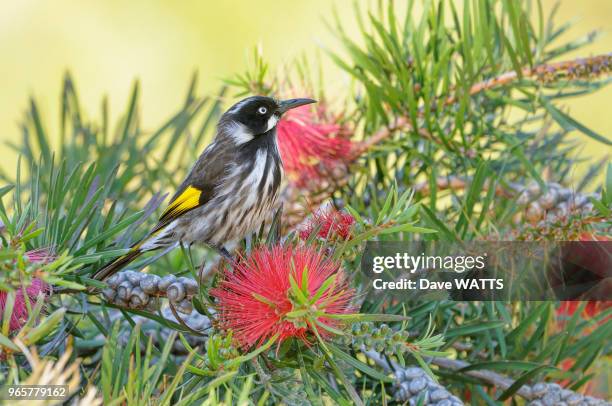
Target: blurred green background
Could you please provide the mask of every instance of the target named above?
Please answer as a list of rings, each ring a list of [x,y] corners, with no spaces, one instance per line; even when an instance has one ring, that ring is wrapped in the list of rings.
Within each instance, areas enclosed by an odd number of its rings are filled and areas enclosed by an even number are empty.
[[[112,118],[124,109],[133,79],[140,78],[142,85],[142,123],[149,129],[157,127],[181,104],[192,72],[199,71],[201,92],[217,89],[222,79],[244,69],[254,45],[261,44],[266,58],[274,70],[302,55],[312,58],[320,56],[326,75],[326,82],[335,89],[340,89],[346,80],[321,51],[322,45],[333,47],[338,44],[327,26],[333,6],[337,9],[349,33],[356,31],[352,0],[304,0],[300,1],[260,0],[205,1],[185,0],[176,2],[152,0],[106,1],[78,0],[5,0],[0,2],[0,140],[1,168],[13,173],[17,157],[4,143],[21,136],[17,123],[31,95],[40,102],[48,131],[57,133],[59,117],[60,84],[65,71],[70,70],[75,78],[82,104],[90,114],[99,114],[101,97],[106,94],[109,98]],[[564,1],[560,6],[557,22],[576,21],[567,38],[580,36],[595,29],[604,30],[604,35],[594,44],[579,51],[580,56],[610,52],[612,48],[612,0]],[[612,86],[594,95],[566,102],[578,119],[606,137],[612,132],[609,101],[612,96]],[[592,159],[606,154],[605,148],[583,137],[585,147],[584,154]],[[546,12],[550,11],[556,0],[543,0]]]

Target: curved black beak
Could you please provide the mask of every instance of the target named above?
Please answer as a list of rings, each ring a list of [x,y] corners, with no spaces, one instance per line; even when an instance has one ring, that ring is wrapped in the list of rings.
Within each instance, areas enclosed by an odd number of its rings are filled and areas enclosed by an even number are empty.
[[[301,106],[313,103],[316,103],[316,100],[305,98],[297,98],[295,99],[290,99],[282,101],[279,103],[279,107],[278,111],[282,114],[291,109]]]

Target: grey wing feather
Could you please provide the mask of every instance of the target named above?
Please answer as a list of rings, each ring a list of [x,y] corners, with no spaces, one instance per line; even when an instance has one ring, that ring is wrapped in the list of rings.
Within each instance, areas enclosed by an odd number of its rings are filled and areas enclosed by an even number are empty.
[[[176,192],[170,201],[169,206],[190,186],[197,189],[201,192],[198,205],[188,209],[191,210],[200,207],[205,204],[213,198],[217,187],[225,175],[227,164],[232,161],[234,153],[231,149],[220,143],[211,143],[200,156],[185,179],[178,188]],[[174,220],[177,216],[170,215],[170,212],[165,212],[161,217],[153,232],[159,230]]]

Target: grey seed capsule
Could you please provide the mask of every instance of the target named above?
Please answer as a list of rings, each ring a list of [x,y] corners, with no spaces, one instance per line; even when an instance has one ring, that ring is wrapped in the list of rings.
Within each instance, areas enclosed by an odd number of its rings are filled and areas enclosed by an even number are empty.
[[[184,286],[186,291],[186,295],[191,296],[192,296],[198,293],[199,289],[198,283],[193,279],[185,277],[182,277],[178,279],[178,281],[183,283]]]
[[[592,405],[596,405],[601,404],[600,400],[590,396],[586,396],[584,399],[587,403],[589,406]]]
[[[573,205],[575,207],[579,208],[583,206],[589,202],[589,200],[586,196],[582,195],[577,195],[574,200]]]
[[[102,292],[102,293],[104,297],[107,301],[112,302],[116,295],[116,290],[111,288],[105,288]]]
[[[176,281],[176,277],[173,275],[167,275],[163,277],[162,277],[158,284],[158,287],[161,292],[166,292],[167,288],[173,283]]]
[[[168,298],[171,302],[178,302],[182,301],[185,297],[185,289],[183,284],[177,281],[177,282],[172,283],[168,288],[167,287],[166,294]]]
[[[199,320],[193,320],[191,319],[187,321],[188,326],[192,329],[198,331],[200,331],[204,329],[204,327],[203,323]],[[193,315],[195,312],[190,313]]]
[[[594,205],[590,202],[587,203],[581,207],[582,212],[586,214],[587,214],[593,211],[594,207]]]
[[[526,190],[530,196],[530,197],[535,198],[539,196],[541,192],[541,190],[540,186],[537,182],[533,181],[535,182],[530,182],[528,186],[527,184]]]
[[[521,205],[525,205],[529,203],[532,200],[529,195],[527,191],[522,191],[517,200],[517,204]]]
[[[558,191],[559,200],[562,201],[566,201],[570,199],[573,195],[574,194],[572,190],[564,188],[560,188]]]
[[[210,322],[208,318],[196,312],[192,312],[188,323],[194,330],[198,330],[198,331],[206,329],[208,327]]]
[[[545,394],[547,390],[547,385],[543,383],[538,383],[534,385],[531,387],[532,396],[538,398]]]
[[[555,391],[550,391],[540,400],[547,406],[554,406],[556,405],[560,402],[561,398],[559,393]]]
[[[164,307],[161,311],[162,314],[164,318],[169,319],[174,319],[174,316],[171,309],[168,307]]]
[[[404,389],[400,389],[395,392],[394,399],[399,402],[405,402],[408,397],[408,392]]]
[[[118,286],[117,291],[117,297],[121,300],[127,301],[129,299],[132,288],[132,284],[128,281],[130,280],[125,280]]]
[[[565,399],[566,403],[570,406],[576,406],[580,404],[582,400],[582,396],[578,394],[574,393],[572,393],[572,395]]]
[[[150,297],[148,302],[146,306],[146,310],[153,312],[157,311],[159,309],[160,305],[158,298],[154,297]]]
[[[124,273],[126,278],[130,281],[132,285],[138,285],[143,275],[141,273],[133,271],[125,271]]]
[[[541,219],[544,215],[544,211],[540,205],[536,202],[532,202],[528,207],[525,214],[525,218],[530,222],[536,222]]]
[[[156,275],[148,275],[140,280],[140,287],[145,293],[150,294],[154,294],[158,292],[158,284],[160,280],[160,278]]]
[[[125,275],[121,272],[118,273],[110,277],[106,282],[111,288],[117,288],[121,282],[125,281]]]
[[[128,307],[128,304],[126,300],[116,297],[113,303],[117,305],[117,306],[124,307]]]
[[[422,376],[423,375],[423,371],[419,368],[415,367],[412,367],[404,369],[403,374],[405,377],[405,379],[411,379]]]
[[[426,379],[422,378],[415,378],[410,384],[409,388],[411,393],[415,394],[418,393],[426,387],[427,383]]]
[[[569,214],[570,212],[570,207],[568,203],[569,202],[563,202],[559,204],[558,203],[556,210],[559,216],[565,216]]]
[[[146,305],[148,303],[149,299],[149,295],[144,292],[140,287],[134,287],[132,290],[130,297],[130,303],[135,306],[138,307],[142,307]]]
[[[454,404],[463,405],[463,402],[457,397],[453,395],[453,396],[450,397],[450,400],[453,402],[453,406]]]
[[[450,400],[446,399],[437,403],[437,406],[452,406],[452,402]]]
[[[546,193],[541,196],[538,201],[542,208],[547,210],[553,208],[557,202],[558,200],[558,195],[557,191],[553,189],[549,189]]]
[[[571,396],[575,393],[571,391],[566,389],[561,388],[560,394],[561,392],[561,398],[564,399],[571,397]]]
[[[440,400],[445,399],[449,397],[449,393],[443,389],[439,389],[432,392],[430,398],[432,402],[436,402]]]
[[[185,349],[181,342],[178,340],[173,343],[173,350],[176,352],[180,353],[184,351],[185,351]]]
[[[180,312],[184,314],[189,314],[193,311],[193,307],[191,301],[187,299],[185,299],[178,304],[177,308],[176,308],[178,312]]]

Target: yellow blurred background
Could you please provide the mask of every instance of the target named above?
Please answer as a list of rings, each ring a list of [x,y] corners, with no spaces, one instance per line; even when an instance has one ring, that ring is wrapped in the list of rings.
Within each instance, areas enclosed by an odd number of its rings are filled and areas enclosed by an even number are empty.
[[[11,173],[17,158],[4,144],[21,136],[17,125],[31,94],[40,102],[47,130],[57,134],[59,117],[60,83],[65,71],[70,69],[76,82],[82,104],[91,115],[99,115],[101,96],[108,94],[113,120],[124,110],[132,82],[138,77],[142,85],[142,121],[145,128],[152,129],[158,126],[178,108],[182,101],[192,72],[196,69],[200,75],[199,92],[218,89],[221,79],[244,69],[254,45],[261,43],[266,58],[274,69],[304,54],[311,57],[320,53],[321,46],[338,44],[324,21],[330,21],[332,6],[337,8],[349,33],[356,31],[352,0],[306,0],[298,1],[262,0],[200,1],[194,0],[170,1],[148,0],[52,0],[5,0],[0,2],[0,141],[1,167]],[[576,38],[596,28],[608,33],[594,44],[580,51],[581,56],[612,51],[612,0],[566,0],[560,6],[557,22],[575,20],[576,24],[565,38]],[[612,132],[609,101],[612,96],[612,86],[594,95],[566,102],[577,118],[605,136]],[[583,137],[586,156],[601,157],[605,152],[605,148]],[[321,56],[327,78],[343,80],[341,74],[326,56]],[[556,0],[544,0],[545,10],[550,10]]]

